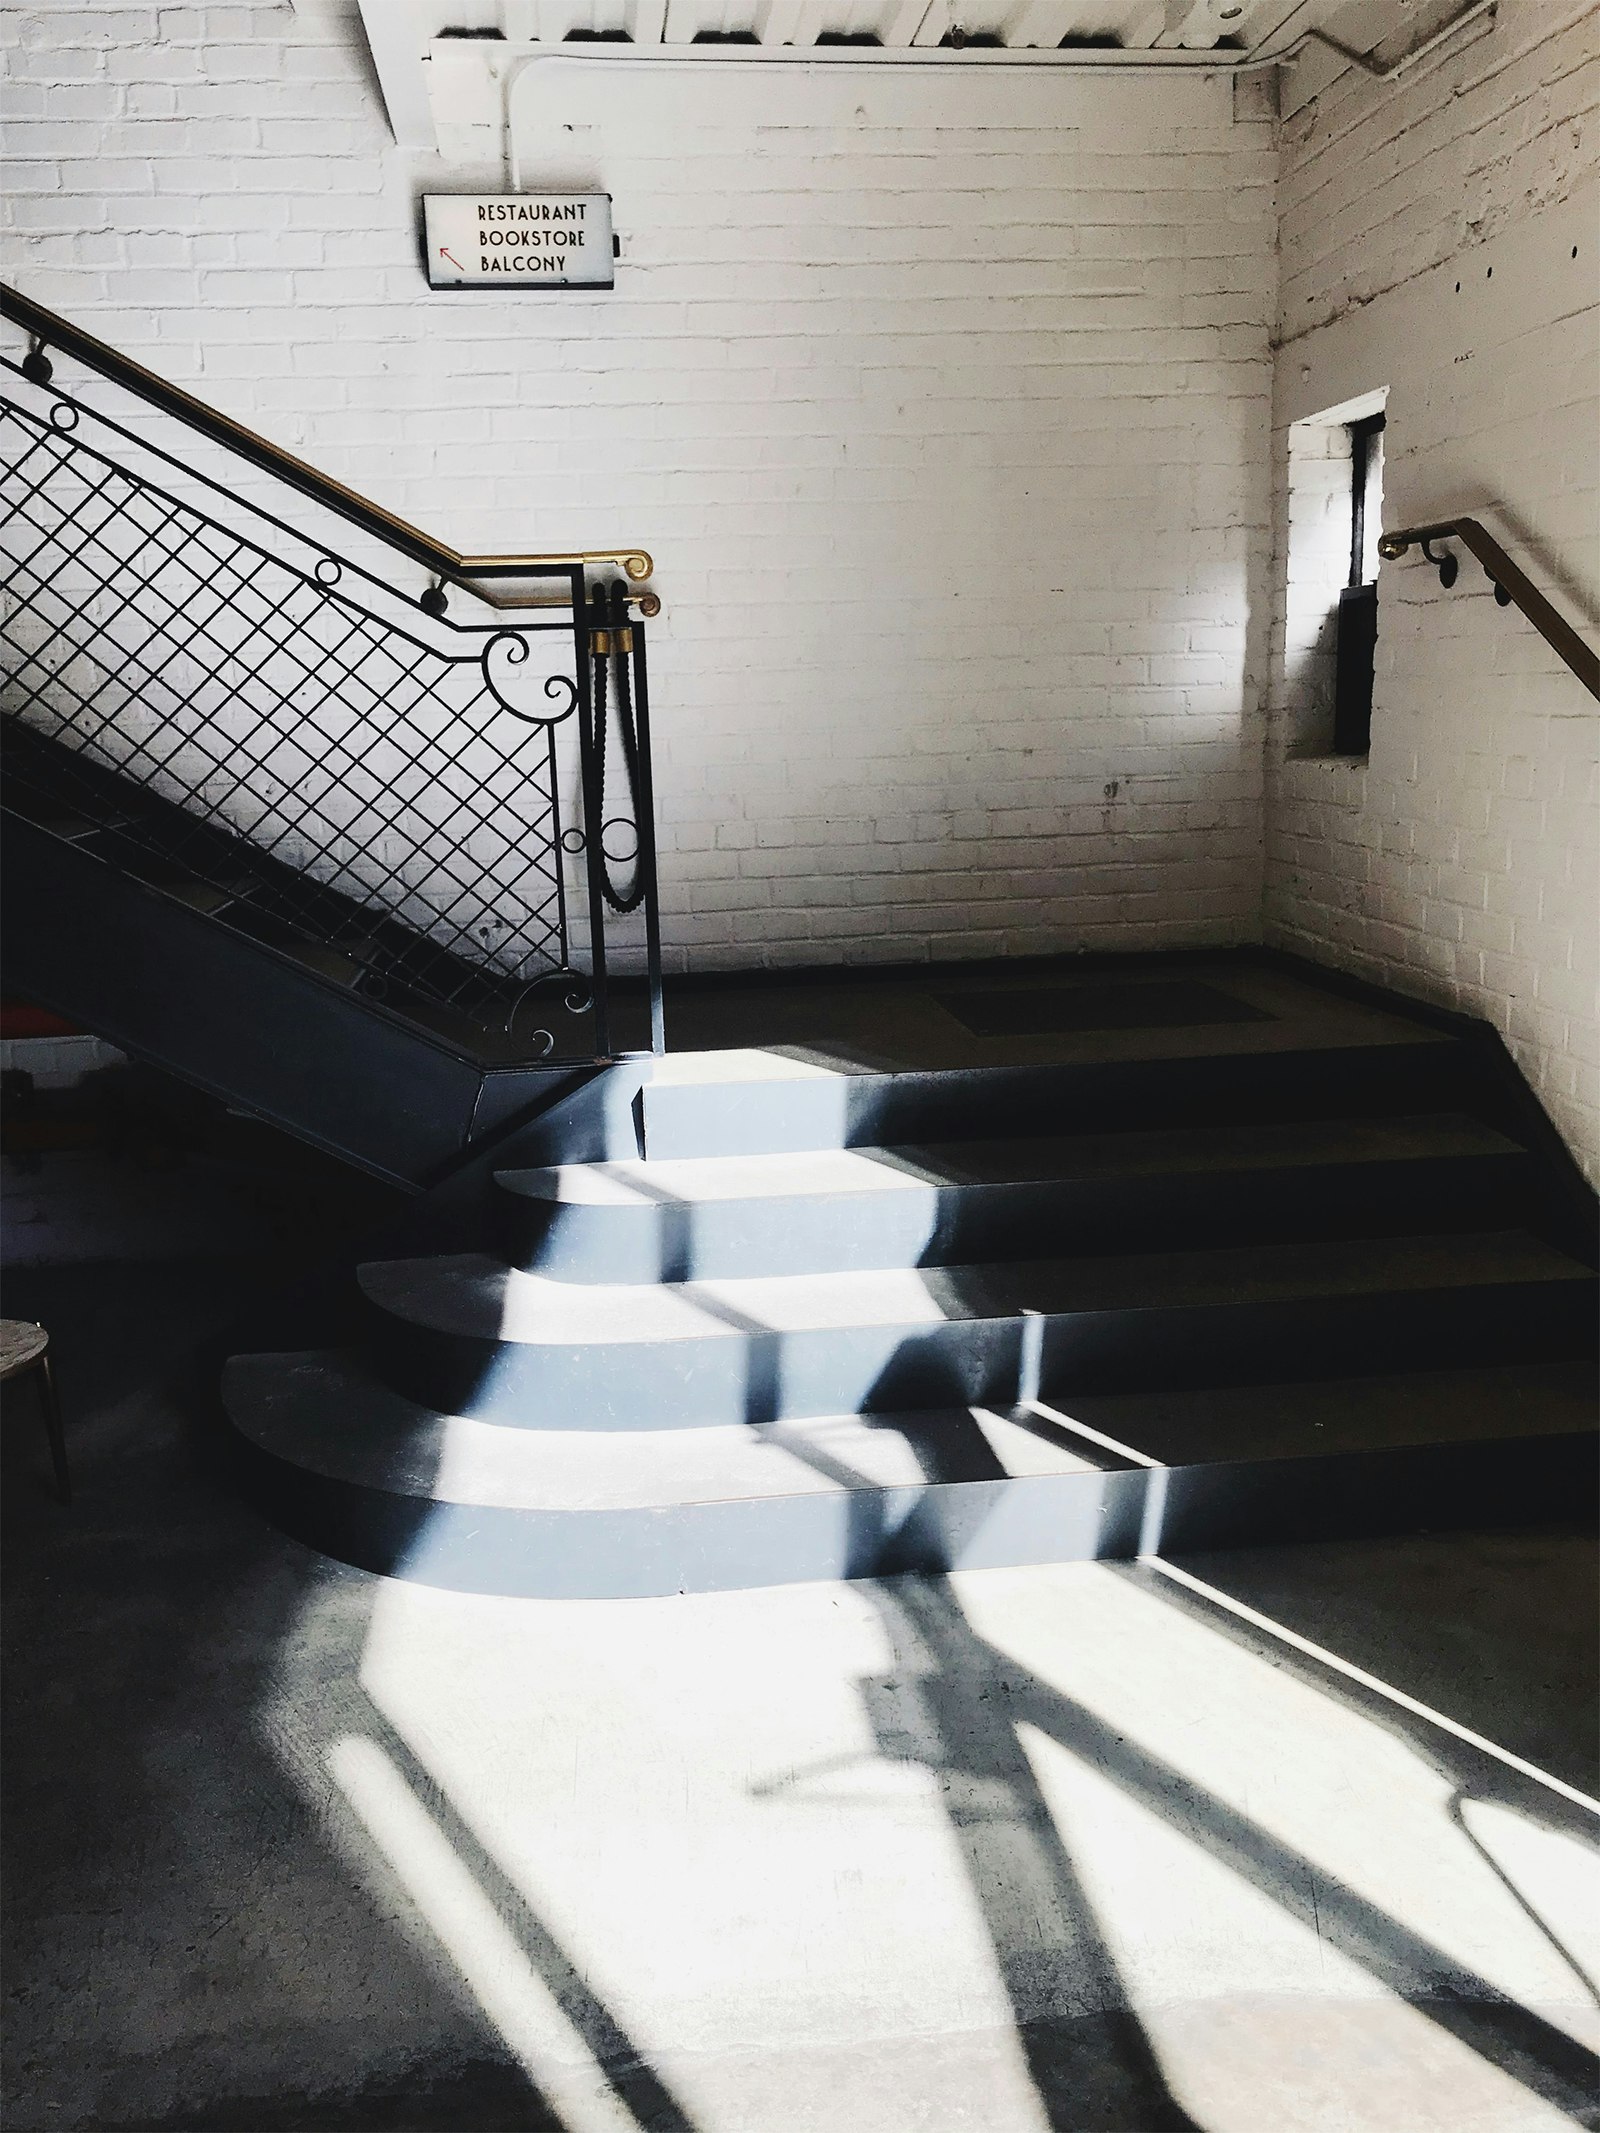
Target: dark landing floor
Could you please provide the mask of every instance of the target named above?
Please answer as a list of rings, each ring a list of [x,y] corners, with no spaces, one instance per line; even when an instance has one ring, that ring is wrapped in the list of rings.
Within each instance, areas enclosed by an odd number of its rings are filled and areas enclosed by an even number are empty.
[[[9,1196],[31,1263],[11,1275],[5,1310],[45,1319],[56,1337],[79,1498],[56,1506],[25,1392],[6,1404],[9,2128],[602,2133],[986,2133],[1204,2126],[1208,2133],[1505,2133],[1594,2123],[1594,1819],[1558,1791],[1227,1611],[1238,1601],[1583,1792],[1596,1791],[1594,1543],[1561,1529],[1256,1550],[1183,1563],[1198,1589],[1148,1569],[1091,1565],[594,1606],[479,1599],[387,1584],[309,1554],[247,1514],[209,1472],[180,1400],[193,1355],[317,1233],[364,1221],[325,1177],[297,1198],[273,1145],[180,1160],[165,1152],[47,1151]]]
[[[1061,957],[910,969],[748,974],[668,979],[665,990],[668,1041],[672,1052],[771,1047],[841,1066],[929,1068],[1178,1057],[1415,1040],[1424,1024],[1407,1013],[1365,1003],[1319,983],[1313,974],[1248,949],[1135,957]]]

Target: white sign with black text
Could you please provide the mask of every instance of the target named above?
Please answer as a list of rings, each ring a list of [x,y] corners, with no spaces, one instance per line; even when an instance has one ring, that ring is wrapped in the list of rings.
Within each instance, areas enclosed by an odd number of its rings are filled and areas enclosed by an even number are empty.
[[[615,284],[610,195],[594,193],[502,196],[424,195],[424,235],[429,283],[434,288],[488,287],[511,288],[566,287],[609,288]]]

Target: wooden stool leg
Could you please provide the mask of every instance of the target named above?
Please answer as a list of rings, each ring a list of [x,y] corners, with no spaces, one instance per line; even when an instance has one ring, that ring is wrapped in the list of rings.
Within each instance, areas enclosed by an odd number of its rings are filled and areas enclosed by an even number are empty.
[[[59,1493],[63,1503],[70,1504],[72,1497],[60,1406],[49,1356],[40,1357],[37,1367],[39,1375],[40,1403],[51,1451]]]

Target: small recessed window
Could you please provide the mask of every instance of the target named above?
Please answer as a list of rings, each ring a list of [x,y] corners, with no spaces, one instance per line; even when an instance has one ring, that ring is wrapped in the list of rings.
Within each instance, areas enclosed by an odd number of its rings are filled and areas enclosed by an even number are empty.
[[[1339,593],[1335,662],[1333,747],[1337,755],[1366,756],[1370,746],[1378,597],[1378,540],[1381,529],[1384,414],[1379,413],[1350,423],[1350,535],[1348,584]]]

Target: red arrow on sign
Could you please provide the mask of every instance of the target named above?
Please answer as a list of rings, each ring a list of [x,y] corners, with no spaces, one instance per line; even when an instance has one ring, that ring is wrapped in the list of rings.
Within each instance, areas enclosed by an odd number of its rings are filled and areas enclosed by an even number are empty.
[[[464,274],[465,270],[460,263],[446,247],[440,246],[440,255],[456,266],[458,271]]]

